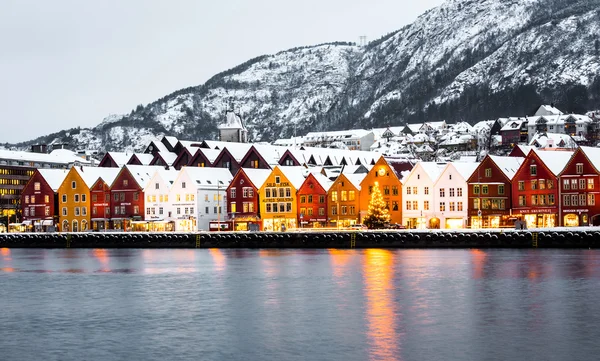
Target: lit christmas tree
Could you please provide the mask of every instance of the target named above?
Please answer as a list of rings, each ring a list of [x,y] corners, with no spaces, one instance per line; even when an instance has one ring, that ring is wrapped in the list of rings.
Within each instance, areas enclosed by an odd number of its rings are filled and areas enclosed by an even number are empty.
[[[363,222],[368,228],[373,229],[384,228],[386,224],[388,224],[390,220],[390,215],[382,196],[377,183],[372,187],[371,199],[368,208],[368,213]]]

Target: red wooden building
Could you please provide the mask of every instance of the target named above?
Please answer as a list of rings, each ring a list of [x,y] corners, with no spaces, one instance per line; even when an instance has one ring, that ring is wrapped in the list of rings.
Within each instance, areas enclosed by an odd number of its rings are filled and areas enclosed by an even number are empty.
[[[110,224],[111,216],[111,192],[110,187],[115,179],[115,175],[109,175],[108,177],[100,178],[94,183],[90,189],[90,200],[91,198],[90,210],[92,230],[101,231],[111,228]]]
[[[508,157],[492,156],[488,155],[482,161],[467,181],[468,185],[468,214],[469,224],[471,228],[489,228],[510,227],[514,225],[514,220],[511,216],[512,198],[512,180],[515,174],[523,162],[524,158],[520,157]]]
[[[127,165],[121,169],[110,188],[111,198],[111,219],[113,229],[124,230],[131,230],[134,222],[142,220],[144,208],[144,189],[157,168],[150,166],[145,166]]]
[[[37,169],[25,186],[21,194],[21,200],[23,223],[28,231],[40,231],[49,230],[49,227],[56,227],[58,224],[58,189],[66,177],[68,170],[58,169]]]
[[[561,226],[562,222],[559,216],[559,175],[570,160],[574,152],[568,151],[544,151],[532,150],[527,155],[513,179],[512,188],[513,215],[526,222],[528,228]]]
[[[320,173],[310,173],[307,177],[297,193],[297,205],[299,225],[303,228],[315,228],[327,226],[327,199],[328,192],[333,182],[324,175]]]
[[[596,225],[600,224],[600,205],[597,201],[600,193],[600,172],[597,167],[600,167],[600,148],[586,147],[580,147],[575,152],[570,160],[564,169],[560,174],[559,180],[561,205],[560,210],[561,224],[568,227],[579,226],[587,226],[592,224]]]
[[[227,188],[227,204],[228,220],[235,226],[235,230],[250,230],[254,224],[260,229],[262,226],[258,195],[258,191],[271,173],[271,169],[252,169],[240,168]]]

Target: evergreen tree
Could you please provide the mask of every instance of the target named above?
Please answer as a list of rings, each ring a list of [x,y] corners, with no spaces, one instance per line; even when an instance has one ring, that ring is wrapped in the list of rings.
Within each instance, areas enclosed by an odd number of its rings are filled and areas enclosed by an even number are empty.
[[[386,224],[390,222],[390,215],[382,196],[379,187],[377,183],[372,187],[371,199],[368,208],[368,213],[364,220],[364,224],[370,229],[375,229],[384,228]]]

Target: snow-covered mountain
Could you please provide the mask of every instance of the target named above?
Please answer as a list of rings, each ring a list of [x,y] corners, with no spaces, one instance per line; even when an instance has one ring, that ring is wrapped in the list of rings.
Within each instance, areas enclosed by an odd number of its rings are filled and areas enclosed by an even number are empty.
[[[185,139],[215,139],[218,122],[223,121],[225,109],[232,103],[245,120],[251,141],[267,141],[311,131],[377,127],[438,120],[475,122],[484,119],[531,114],[542,103],[554,103],[565,111],[582,113],[599,107],[600,98],[600,0],[449,0],[441,6],[425,12],[412,24],[361,47],[348,43],[334,43],[292,49],[275,54],[258,57],[213,77],[203,85],[179,90],[145,106],[138,106],[130,115],[109,117],[93,129],[71,129],[28,142],[69,143],[74,147],[92,147],[102,150],[138,150],[144,147],[148,139],[166,134]]]

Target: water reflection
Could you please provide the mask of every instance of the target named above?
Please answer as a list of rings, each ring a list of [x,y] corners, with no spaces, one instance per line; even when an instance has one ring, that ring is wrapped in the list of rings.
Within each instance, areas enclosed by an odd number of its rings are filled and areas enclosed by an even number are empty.
[[[396,334],[396,314],[395,305],[393,300],[394,294],[393,276],[394,272],[394,256],[390,251],[377,249],[370,249],[365,251],[365,256],[363,262],[363,272],[364,276],[367,308],[366,312],[367,324],[367,335],[370,346],[370,360],[400,360],[399,350],[401,343],[400,335]]]
[[[220,273],[221,273],[225,270],[227,262],[226,257],[222,250],[216,248],[212,248],[208,250],[210,254],[213,259],[215,272],[216,271]]]

